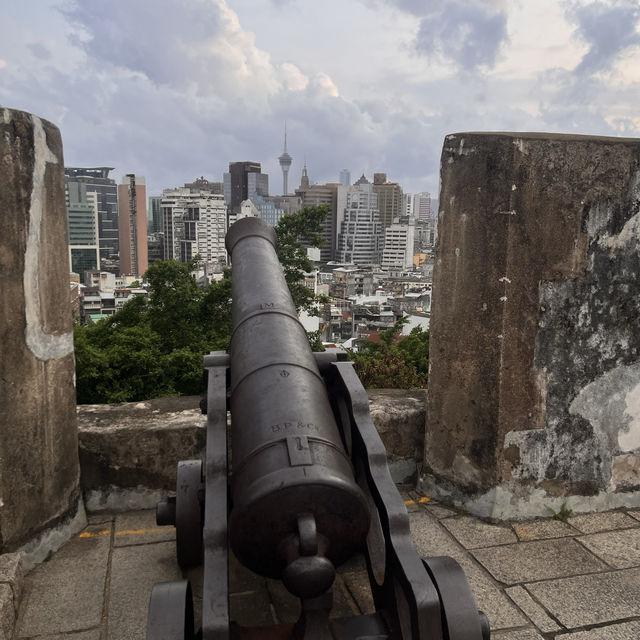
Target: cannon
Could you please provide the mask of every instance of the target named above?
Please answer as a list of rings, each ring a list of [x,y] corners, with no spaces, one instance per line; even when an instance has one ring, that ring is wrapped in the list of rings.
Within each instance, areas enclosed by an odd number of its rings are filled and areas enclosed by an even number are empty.
[[[301,640],[489,640],[488,619],[477,608],[463,570],[451,557],[421,558],[411,542],[406,507],[390,475],[384,447],[370,417],[367,395],[344,352],[336,349],[314,354],[296,312],[275,251],[276,237],[273,229],[257,218],[245,218],[232,225],[225,240],[233,265],[232,304],[233,327],[229,353],[215,352],[205,356],[207,431],[205,461],[179,462],[176,495],[157,504],[157,524],[176,525],[177,561],[183,569],[203,564],[202,620],[195,631],[191,586],[187,580],[155,584],[151,596],[147,625],[147,640],[226,640],[232,638],[290,638]],[[248,568],[262,576],[282,580],[288,591],[301,600],[301,616],[295,625],[279,625],[265,629],[249,629],[230,624],[228,590],[229,552]],[[376,613],[337,619],[330,618],[332,602],[331,589],[337,567],[359,552],[364,554]],[[231,414],[231,466],[228,460],[227,408]]]

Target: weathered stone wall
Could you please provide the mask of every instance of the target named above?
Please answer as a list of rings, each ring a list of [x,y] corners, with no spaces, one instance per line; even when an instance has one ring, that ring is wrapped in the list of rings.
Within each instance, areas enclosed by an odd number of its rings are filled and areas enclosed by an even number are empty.
[[[52,527],[62,526],[79,513],[79,471],[75,409],[73,338],[69,299],[66,215],[61,138],[57,127],[28,113],[0,108],[0,343],[2,352],[0,366],[0,552],[14,549]]]
[[[442,155],[439,230],[431,326],[431,363],[425,457],[425,486],[482,515],[510,517],[543,514],[565,502],[577,511],[640,503],[640,202],[640,140],[545,134],[467,134],[447,135]]]
[[[175,490],[177,463],[181,460],[204,459],[206,416],[201,415],[198,396],[177,398],[161,398],[149,401],[114,405],[78,405],[79,442],[82,482],[86,506],[89,511],[116,510],[154,507],[157,500]],[[397,483],[413,481],[422,462],[426,400],[426,390],[376,390],[369,392],[372,419],[386,448],[392,476]]]

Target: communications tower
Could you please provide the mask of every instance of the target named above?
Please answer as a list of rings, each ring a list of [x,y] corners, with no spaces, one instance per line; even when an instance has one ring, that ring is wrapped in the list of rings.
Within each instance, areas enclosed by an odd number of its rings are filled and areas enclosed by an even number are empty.
[[[284,150],[278,159],[282,170],[283,176],[283,195],[288,195],[288,172],[290,167],[292,163],[292,157],[288,154],[287,149],[287,141],[286,122],[285,125]]]

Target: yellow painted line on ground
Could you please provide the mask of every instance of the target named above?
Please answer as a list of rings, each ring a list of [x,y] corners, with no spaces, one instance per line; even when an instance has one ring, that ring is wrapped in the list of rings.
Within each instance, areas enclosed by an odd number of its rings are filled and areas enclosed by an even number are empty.
[[[117,536],[132,535],[142,535],[150,533],[155,533],[164,531],[168,530],[164,527],[160,528],[155,528],[135,530],[126,530],[118,531],[114,534]]]
[[[160,528],[141,529],[133,530],[123,530],[115,532],[115,536],[143,535],[161,532],[168,530],[164,527]],[[86,531],[79,534],[78,538],[92,538],[100,536],[111,535],[111,529],[106,529],[101,531],[91,532]],[[404,501],[405,505],[423,504],[430,501],[430,497],[426,495],[416,500],[408,500]]]
[[[115,532],[115,536],[136,535],[141,535],[160,532],[167,530],[164,528],[153,528],[149,529],[129,530],[124,530]],[[111,531],[110,529],[94,532],[84,532],[78,535],[81,538],[90,538],[107,535],[110,535]]]
[[[404,501],[404,504],[407,505],[422,504],[430,501],[430,497],[429,496],[425,496],[417,500],[408,500]]]
[[[108,535],[112,532],[109,528],[108,530],[105,530],[97,532],[84,532],[80,534],[79,533],[79,538],[90,538],[99,536],[104,535]]]

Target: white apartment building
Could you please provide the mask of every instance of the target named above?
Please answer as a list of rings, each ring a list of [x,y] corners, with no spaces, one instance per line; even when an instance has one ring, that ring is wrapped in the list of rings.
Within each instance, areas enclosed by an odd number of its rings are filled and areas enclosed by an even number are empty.
[[[382,240],[377,195],[373,190],[373,185],[363,177],[353,186],[347,188],[346,203],[338,237],[337,261],[344,263],[349,263],[361,266],[376,265],[380,263]]]
[[[222,195],[203,191],[195,191],[185,187],[163,190],[162,207],[164,222],[164,235],[163,258],[186,262],[199,254],[205,264],[227,264],[227,256],[224,240],[227,229],[227,209]]]
[[[429,192],[421,192],[413,195],[412,216],[419,220],[425,221],[431,218],[431,197]]]
[[[411,218],[405,223],[400,223],[397,218],[385,231],[385,238],[381,265],[382,271],[397,272],[411,270],[413,267],[413,262],[415,231],[415,220]]]
[[[403,214],[410,217],[414,217],[413,212],[414,196],[410,193],[403,193]]]

